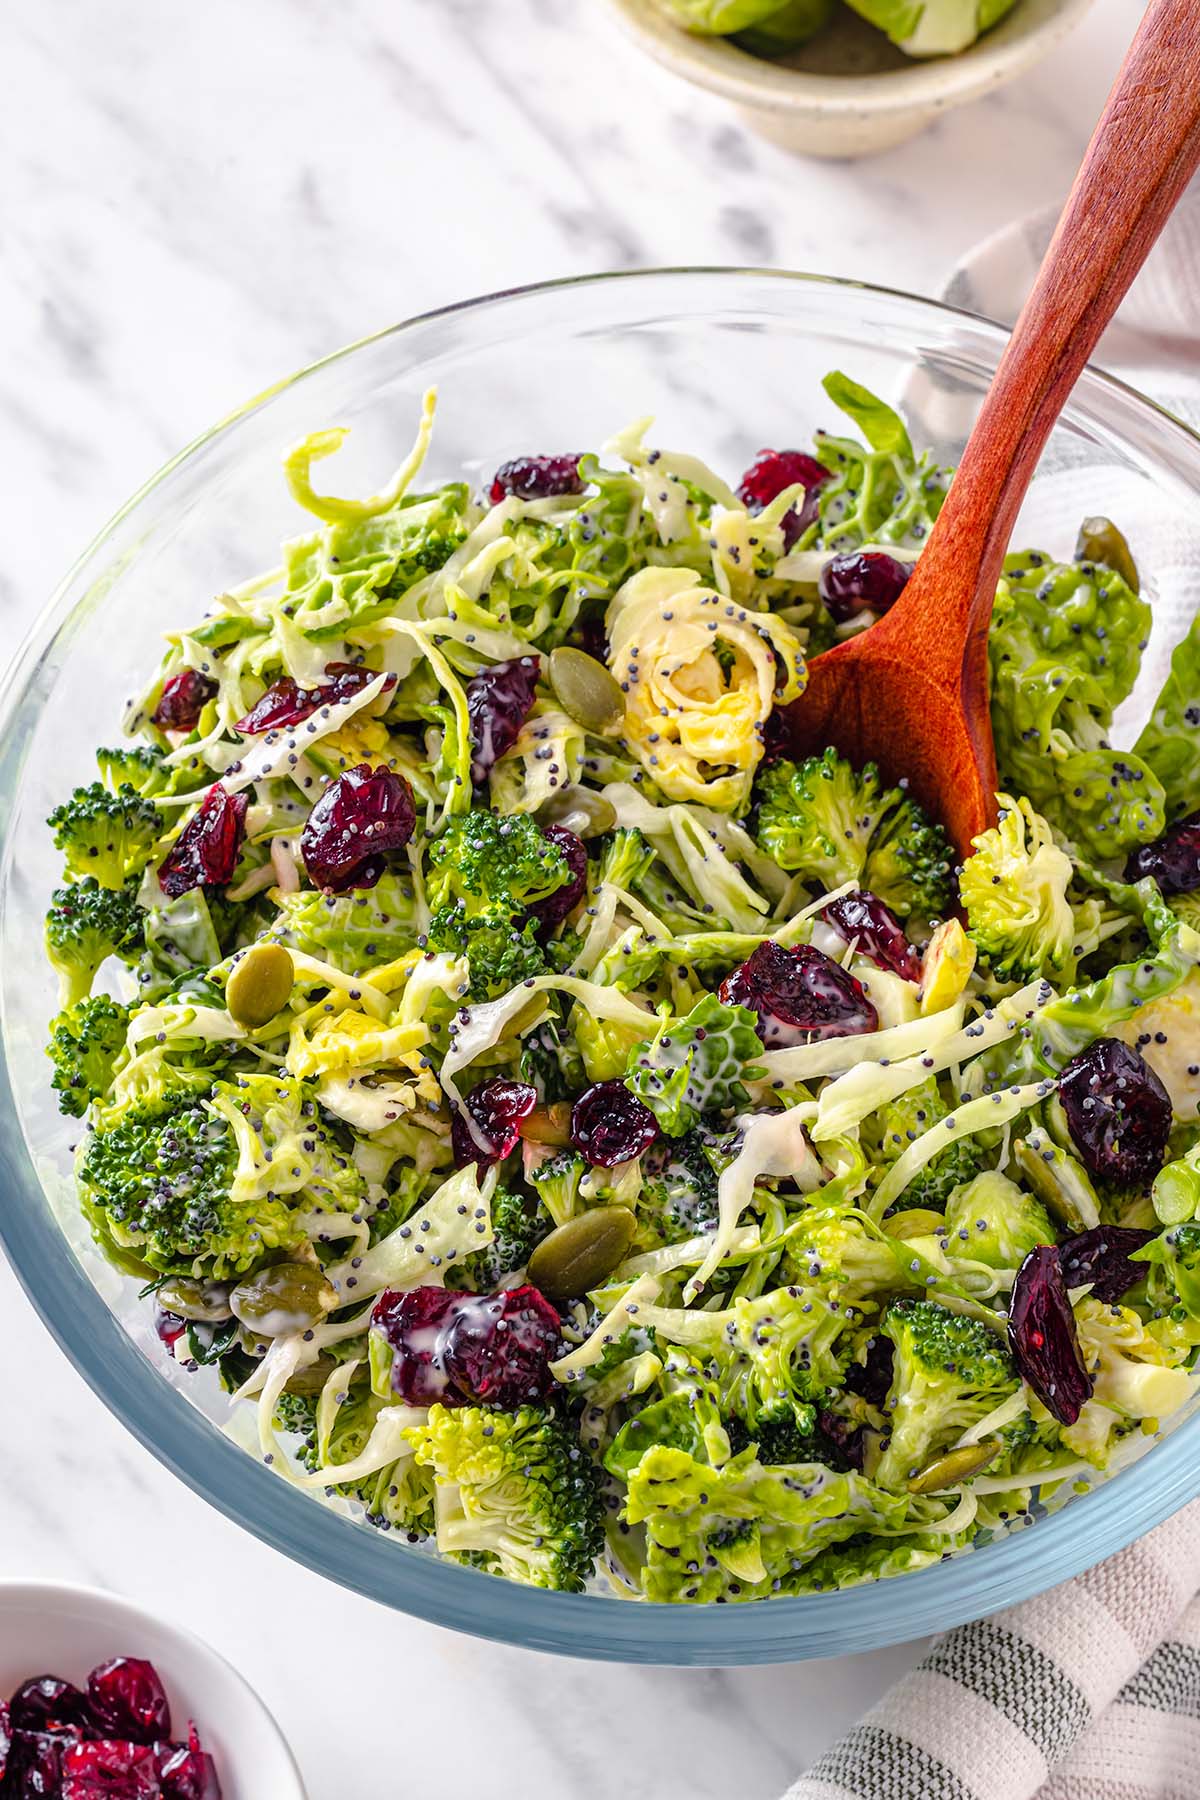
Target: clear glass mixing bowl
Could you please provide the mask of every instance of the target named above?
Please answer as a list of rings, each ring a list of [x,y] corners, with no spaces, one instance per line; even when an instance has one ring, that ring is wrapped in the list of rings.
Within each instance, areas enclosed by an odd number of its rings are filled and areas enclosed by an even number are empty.
[[[441,1624],[543,1650],[634,1661],[707,1664],[784,1660],[866,1649],[952,1625],[1045,1589],[1118,1549],[1200,1492],[1200,1423],[1190,1417],[1130,1468],[1007,1539],[908,1577],[827,1596],[708,1608],[671,1608],[526,1590],[409,1547],[291,1488],[224,1433],[229,1407],[208,1376],[169,1373],[132,1282],[116,1276],[94,1251],[73,1204],[69,1151],[80,1127],[56,1112],[42,1050],[55,987],[41,947],[42,918],[59,866],[43,821],[65,789],[94,775],[92,747],[113,738],[121,702],[158,658],[161,631],[196,619],[213,593],[272,563],[278,542],[298,527],[280,472],[280,451],[304,432],[338,422],[354,428],[331,485],[371,493],[409,446],[422,390],[436,380],[442,401],[429,472],[440,481],[468,466],[486,471],[514,452],[592,448],[637,415],[657,414],[657,441],[699,452],[735,478],[759,446],[801,443],[831,415],[819,378],[837,366],[905,406],[915,436],[953,462],[1006,338],[998,327],[936,304],[868,287],[791,275],[722,270],[648,273],[561,283],[491,297],[406,323],[341,353],[269,391],[173,460],[114,519],[65,580],[6,682],[0,730],[0,977],[4,1062],[0,1077],[0,1239],[41,1316],[94,1390],[141,1441],[196,1491],[278,1549],[350,1588]],[[1130,389],[1089,372],[1057,431],[1028,505],[1030,536],[1065,554],[1085,509],[1119,517],[1169,610],[1178,610],[1185,565],[1200,566],[1200,440]]]

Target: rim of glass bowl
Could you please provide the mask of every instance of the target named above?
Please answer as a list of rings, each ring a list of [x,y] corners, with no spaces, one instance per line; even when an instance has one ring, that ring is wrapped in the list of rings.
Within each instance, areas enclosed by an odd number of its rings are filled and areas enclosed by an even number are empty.
[[[920,1637],[1020,1601],[1083,1571],[1159,1522],[1200,1492],[1200,1416],[1189,1418],[1142,1458],[1031,1528],[910,1575],[836,1592],[718,1608],[654,1605],[595,1595],[563,1595],[520,1586],[436,1559],[311,1501],[223,1434],[182,1394],[170,1389],[114,1316],[61,1235],[25,1140],[4,1060],[0,1057],[0,1160],[7,1196],[0,1210],[0,1243],[38,1315],[93,1391],[146,1448],[194,1491],[267,1544],[341,1585],[436,1624],[533,1649],[608,1660],[703,1665],[772,1662],[860,1651]],[[960,319],[1004,345],[1007,329],[962,309],[871,283],[793,272],[718,266],[619,272],[530,284],[434,309],[365,337],[274,385],[194,439],[131,497],[76,561],[32,627],[0,690],[0,909],[8,908],[12,847],[8,823],[25,753],[21,714],[37,707],[37,670],[86,596],[67,605],[79,577],[120,526],[184,463],[263,408],[280,392],[370,345],[454,314],[610,284],[764,281],[857,291]],[[1151,419],[1195,459],[1200,483],[1200,437],[1164,408],[1115,378],[1091,368],[1084,379]]]

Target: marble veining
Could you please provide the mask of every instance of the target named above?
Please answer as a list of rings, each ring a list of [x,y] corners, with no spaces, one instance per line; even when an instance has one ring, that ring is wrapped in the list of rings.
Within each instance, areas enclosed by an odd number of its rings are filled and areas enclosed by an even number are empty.
[[[6,102],[0,113],[0,460],[7,532],[0,567],[0,653],[6,658],[76,551],[153,468],[214,419],[289,370],[391,320],[476,293],[551,276],[641,265],[748,261],[848,274],[933,293],[970,243],[1064,192],[1140,7],[1137,0],[1099,0],[1079,31],[1025,83],[951,116],[916,142],[866,164],[806,164],[750,135],[726,104],[681,84],[639,55],[598,0],[222,0],[187,8],[140,0],[43,0],[0,19]],[[570,1662],[488,1645],[388,1613],[289,1564],[192,1496],[117,1426],[53,1346],[8,1272],[0,1269],[0,1421],[6,1449],[0,1495],[0,1572],[107,1583],[191,1623],[251,1675],[291,1736],[316,1800],[390,1800],[398,1791],[465,1800],[480,1793],[579,1800],[768,1800],[912,1660],[913,1647],[824,1663],[734,1671],[646,1670]]]

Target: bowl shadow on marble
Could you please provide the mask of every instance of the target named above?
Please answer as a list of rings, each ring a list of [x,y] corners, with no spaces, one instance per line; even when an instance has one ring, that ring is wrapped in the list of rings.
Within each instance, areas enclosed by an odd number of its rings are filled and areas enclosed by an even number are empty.
[[[818,158],[856,158],[880,153],[915,136],[953,108],[985,97],[1027,72],[1059,44],[1092,4],[1092,0],[1019,0],[1013,12],[960,55],[912,60],[851,10],[840,7],[828,28],[801,49],[771,60],[748,53],[730,39],[689,34],[664,15],[654,0],[607,0],[621,24],[645,52],[676,75],[733,102],[754,131],[790,150]]]

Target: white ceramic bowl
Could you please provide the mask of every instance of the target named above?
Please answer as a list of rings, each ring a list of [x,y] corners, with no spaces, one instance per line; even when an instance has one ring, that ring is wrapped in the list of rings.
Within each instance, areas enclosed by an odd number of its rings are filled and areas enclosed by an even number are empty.
[[[167,1690],[176,1736],[185,1736],[188,1719],[195,1719],[203,1745],[215,1760],[225,1800],[307,1800],[303,1782],[290,1750],[267,1708],[232,1666],[192,1634],[111,1593],[72,1585],[0,1581],[0,1695],[7,1697],[27,1678],[50,1672],[83,1686],[90,1669],[117,1654],[144,1657],[155,1665]]]
[[[839,8],[833,23],[809,44],[777,61],[756,57],[725,38],[696,36],[677,26],[653,0],[608,0],[620,20],[645,51],[675,73],[736,103],[754,129],[788,148],[817,157],[859,157],[887,149],[918,133],[950,108],[982,97],[1026,72],[1062,40],[1091,4],[1091,0],[1021,0],[1003,21],[960,55],[920,60],[909,59],[848,8]]]

